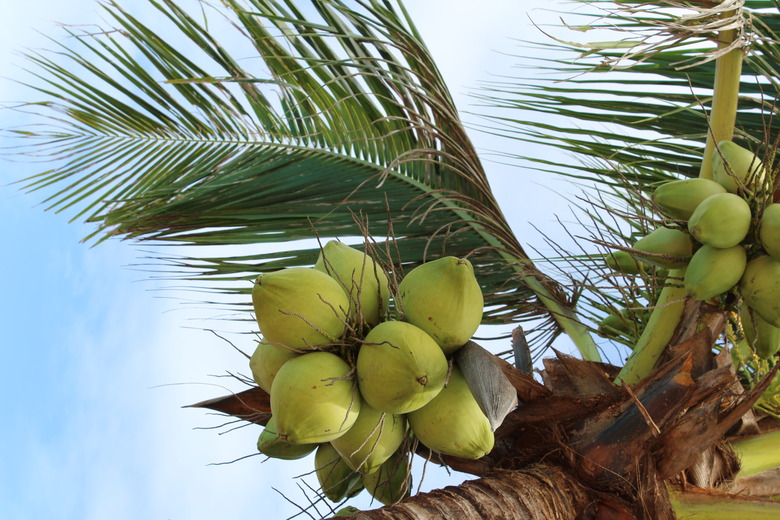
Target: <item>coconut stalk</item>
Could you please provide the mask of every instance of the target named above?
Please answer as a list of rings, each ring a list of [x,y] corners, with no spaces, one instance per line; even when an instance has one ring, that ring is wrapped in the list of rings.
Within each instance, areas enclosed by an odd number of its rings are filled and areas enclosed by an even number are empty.
[[[573,342],[584,360],[599,362],[601,359],[598,349],[592,337],[586,328],[582,325],[569,308],[561,304],[541,281],[532,275],[525,275],[523,278],[524,283],[531,289],[545,306],[553,315],[558,323]]]
[[[617,378],[616,383],[621,384],[634,384],[645,378],[655,366],[672,338],[683,315],[685,304],[685,290],[681,282],[686,269],[678,269],[670,272],[669,279],[661,291],[645,328],[638,339],[633,351]]]
[[[718,50],[732,48],[716,60],[715,78],[708,133],[703,158],[700,169],[699,177],[713,179],[712,158],[718,142],[732,139],[735,126],[743,58],[742,46],[734,44],[740,36],[740,29],[730,29],[720,32],[718,40]],[[736,16],[736,11],[728,11],[723,14],[724,18]]]

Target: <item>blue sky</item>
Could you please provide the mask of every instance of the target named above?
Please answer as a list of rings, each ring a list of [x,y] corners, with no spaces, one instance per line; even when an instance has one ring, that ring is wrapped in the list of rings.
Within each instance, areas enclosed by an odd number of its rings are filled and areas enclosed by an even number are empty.
[[[0,240],[2,244],[0,317],[2,362],[0,366],[0,415],[4,420],[0,441],[0,514],[3,519],[144,519],[285,518],[297,510],[271,487],[277,487],[302,504],[306,498],[298,491],[295,476],[311,470],[308,458],[298,464],[285,461],[261,462],[260,456],[228,465],[211,465],[252,454],[260,427],[248,427],[220,435],[224,430],[200,429],[221,424],[222,419],[181,406],[223,394],[240,387],[214,375],[229,371],[249,373],[245,359],[224,341],[198,328],[216,326],[209,319],[219,311],[181,303],[192,295],[169,289],[137,266],[145,261],[144,247],[112,240],[93,248],[79,242],[92,228],[68,221],[71,215],[45,212],[38,194],[27,195],[9,184],[46,166],[17,159],[0,160]],[[428,0],[407,5],[463,109],[468,109],[467,90],[490,73],[502,73],[515,60],[495,51],[514,52],[518,49],[510,39],[540,38],[525,13],[545,1],[483,0],[478,11],[467,1]],[[0,9],[0,106],[24,100],[24,91],[7,78],[22,78],[23,59],[16,52],[49,44],[39,32],[58,38],[61,34],[52,21],[80,24],[96,23],[99,10],[93,0],[28,0],[24,2],[2,2]],[[554,213],[567,212],[565,198],[549,194],[555,188],[530,183],[519,191],[516,174],[492,164],[494,190],[520,236],[531,235],[537,245],[544,244],[528,222],[543,228],[554,221]],[[459,482],[429,467],[423,490]],[[138,15],[148,8],[140,0],[125,1]],[[6,110],[2,114],[3,128],[20,117]],[[485,149],[500,145],[483,136],[476,140]],[[364,498],[353,503],[359,507],[368,506]],[[15,146],[3,139],[2,147]],[[549,16],[538,12],[536,20]]]

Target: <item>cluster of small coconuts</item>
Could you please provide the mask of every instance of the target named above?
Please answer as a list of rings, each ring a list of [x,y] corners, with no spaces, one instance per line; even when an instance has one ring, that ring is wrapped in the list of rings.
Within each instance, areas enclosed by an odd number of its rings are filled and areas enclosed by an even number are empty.
[[[697,178],[667,182],[659,186],[652,195],[653,203],[668,220],[666,225],[658,227],[637,241],[629,251],[615,251],[609,254],[607,265],[628,274],[640,272],[643,263],[666,269],[686,268],[683,281],[687,296],[695,300],[706,300],[720,296],[736,288],[743,301],[740,308],[741,322],[748,341],[760,357],[772,357],[780,348],[780,204],[772,202],[773,187],[766,167],[755,154],[731,141],[721,141],[712,154],[713,179]]]
[[[316,450],[314,464],[322,494],[335,503],[366,489],[384,505],[402,499],[410,493],[409,447],[414,439],[435,452],[470,459],[481,458],[493,448],[494,437],[490,422],[477,404],[456,363],[451,362],[452,354],[470,340],[482,320],[483,297],[469,260],[449,256],[418,265],[393,287],[386,271],[369,254],[334,240],[324,246],[314,267],[294,267],[262,274],[255,281],[251,295],[262,338],[249,362],[254,381],[270,395],[272,416],[258,440],[258,451],[272,458],[299,459]]]

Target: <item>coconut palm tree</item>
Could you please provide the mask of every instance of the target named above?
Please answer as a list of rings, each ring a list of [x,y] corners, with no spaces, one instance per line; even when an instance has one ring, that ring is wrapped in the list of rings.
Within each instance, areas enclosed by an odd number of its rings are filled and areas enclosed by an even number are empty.
[[[580,352],[580,359],[560,355],[545,359],[544,385],[535,380],[517,355],[515,366],[497,356],[492,362],[522,402],[498,427],[493,451],[477,461],[436,455],[418,445],[417,452],[479,479],[355,515],[364,518],[669,518],[692,511],[708,519],[730,507],[738,518],[777,518],[780,504],[766,497],[779,495],[773,442],[777,429],[776,355],[758,356],[741,329],[738,291],[702,301],[691,300],[682,286],[684,267],[665,271],[652,260],[636,263],[636,273],[604,267],[611,250],[638,254],[633,242],[655,227],[682,225],[660,213],[649,198],[658,184],[680,178],[711,177],[717,142],[735,139],[772,165],[780,19],[776,3],[762,0],[711,2],[586,2],[581,31],[617,30],[616,40],[582,44],[553,39],[533,44],[559,53],[539,63],[567,81],[531,82],[509,76],[482,89],[485,128],[516,142],[541,142],[578,158],[565,166],[540,157],[520,157],[545,175],[561,175],[594,187],[575,204],[585,235],[576,237],[579,251],[560,251],[552,273],[539,268],[514,234],[492,192],[485,169],[442,78],[403,4],[394,0],[226,0],[204,7],[209,23],[183,9],[175,0],[149,0],[160,15],[154,22],[137,19],[117,1],[104,5],[114,27],[97,33],[66,29],[74,39],[54,52],[30,55],[37,77],[32,86],[43,99],[28,104],[43,124],[19,133],[38,154],[48,154],[57,166],[25,181],[27,190],[46,192],[50,209],[71,211],[96,227],[89,240],[122,239],[194,246],[245,245],[242,256],[191,256],[177,260],[191,282],[207,285],[251,319],[250,280],[259,273],[313,264],[321,248],[313,241],[300,248],[296,240],[334,238],[353,239],[375,255],[397,279],[424,261],[443,256],[469,257],[486,300],[483,324],[519,324],[513,339],[516,354],[525,353],[525,339],[538,357],[563,333]],[[198,405],[264,425],[271,415],[268,393],[256,388]],[[633,349],[624,367],[602,363],[596,339]],[[223,42],[238,36],[258,60],[239,60]],[[769,180],[750,202],[760,210],[773,199]],[[620,326],[598,326],[613,315]]]

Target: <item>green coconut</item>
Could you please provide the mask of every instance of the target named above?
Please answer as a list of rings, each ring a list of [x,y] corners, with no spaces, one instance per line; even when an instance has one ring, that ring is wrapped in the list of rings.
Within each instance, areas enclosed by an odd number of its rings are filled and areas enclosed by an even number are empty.
[[[346,329],[346,317],[349,306],[349,297],[338,282],[326,274],[313,268],[295,267],[262,274],[256,279],[252,292],[252,299],[258,325],[265,341],[269,343],[276,343],[292,349],[309,349],[338,342]]]
[[[698,242],[717,248],[725,249],[738,245],[748,234],[752,219],[750,205],[741,197],[732,193],[722,193],[710,196],[700,203],[688,221],[688,231]]]
[[[773,257],[776,260],[780,260],[780,203],[773,203],[768,205],[764,208],[760,222],[759,233],[759,240],[766,253]]]
[[[454,366],[447,385],[431,402],[407,415],[410,428],[419,441],[432,450],[445,454],[467,459],[478,459],[490,452],[494,444],[494,435],[489,421],[477,403],[459,369]]]
[[[257,444],[258,451],[269,457],[287,460],[294,460],[302,458],[313,452],[317,448],[318,444],[294,444],[281,439],[276,432],[275,418],[272,416],[259,436]]]
[[[280,368],[273,382],[270,394],[271,411],[276,420],[276,430],[280,438],[289,442],[300,444],[329,442],[347,432],[357,419],[360,409],[361,400],[351,373],[352,369],[347,363],[334,354],[326,352],[313,352],[299,356],[288,361]]]
[[[443,352],[432,338],[420,328],[408,323],[397,321],[387,321],[381,323],[369,332],[359,350],[356,366],[361,395],[370,406],[382,412],[401,414],[420,408],[436,396],[443,387],[448,370],[448,362]]]
[[[757,355],[763,359],[772,359],[780,349],[780,328],[777,327],[767,322],[756,313],[752,312],[747,305],[742,305],[740,312],[741,321],[747,342],[751,348]]]
[[[633,246],[635,257],[642,261],[662,268],[675,269],[685,267],[693,254],[694,244],[689,234],[679,229],[663,227],[659,227],[638,240]]]
[[[641,274],[644,270],[642,265],[643,263],[636,260],[632,255],[625,251],[619,250],[614,250],[605,255],[605,265],[612,270],[627,275]]]
[[[350,302],[350,317],[354,323],[364,322],[370,325],[375,325],[381,321],[389,306],[389,280],[381,265],[374,261],[368,254],[340,242],[332,240],[323,247],[314,268],[328,274],[339,282],[349,296]]]
[[[277,345],[271,344],[261,341],[259,343],[250,359],[249,365],[254,381],[266,392],[270,393],[272,382],[278,371],[284,363],[300,354],[290,349]]]
[[[363,475],[362,479],[364,486],[375,499],[386,505],[394,503],[404,499],[410,495],[411,487],[411,474],[409,470],[409,462],[407,454],[400,451],[395,453],[392,457],[382,464],[378,470],[372,473]]]
[[[686,270],[684,277],[684,285],[687,293],[693,300],[704,300],[718,296],[729,291],[739,282],[746,267],[747,257],[744,247],[740,245],[727,248],[720,248],[704,245],[694,254]]]
[[[398,291],[400,302],[406,321],[422,329],[434,339],[446,354],[450,354],[462,346],[473,336],[482,320],[484,299],[471,263],[466,259],[447,256],[418,266],[408,273],[399,284]]]
[[[405,436],[406,428],[406,419],[401,415],[380,412],[365,402],[361,404],[360,413],[355,423],[345,434],[330,442],[350,468],[363,473],[371,473],[377,470],[400,446]]]
[[[631,313],[628,309],[621,309],[617,314],[613,313],[608,314],[604,319],[599,322],[597,330],[597,334],[603,337],[610,337],[624,335],[629,335],[634,329]]]
[[[780,327],[780,261],[774,259],[768,255],[761,255],[748,262],[739,285],[740,291],[746,304],[765,321],[776,327]]]
[[[717,148],[712,152],[712,159],[713,179],[732,193],[737,193],[743,189],[752,192],[763,183],[767,173],[766,168],[760,159],[751,151],[729,140],[722,140],[717,144]]]
[[[354,496],[364,488],[360,474],[349,467],[331,443],[320,444],[315,455],[315,470],[320,487],[325,496],[332,502],[339,502],[346,498]]]
[[[713,180],[700,177],[666,182],[655,189],[652,195],[653,202],[665,216],[675,219],[688,220],[698,204],[708,197],[714,194],[727,192],[726,188]]]

